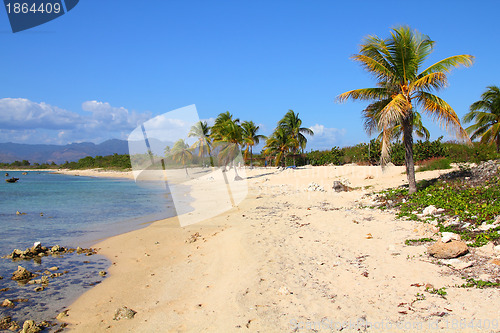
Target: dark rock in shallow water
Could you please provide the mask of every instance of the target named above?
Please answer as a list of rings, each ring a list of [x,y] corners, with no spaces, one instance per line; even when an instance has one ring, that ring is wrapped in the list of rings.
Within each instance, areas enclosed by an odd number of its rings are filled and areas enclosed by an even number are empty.
[[[113,318],[113,320],[129,319],[133,319],[135,315],[137,312],[125,306],[122,307],[117,309]]]
[[[38,333],[38,332],[42,331],[43,327],[41,327],[38,325],[32,320],[26,320],[23,325],[23,327],[21,331],[18,333]]]
[[[37,262],[41,262],[42,257],[50,255],[56,256],[64,254],[76,252],[79,254],[83,253],[89,255],[95,254],[98,252],[92,248],[87,249],[83,249],[79,247],[76,249],[71,248],[67,249],[59,245],[56,245],[49,248],[43,246],[38,242],[36,242],[33,247],[25,250],[14,249],[12,253],[3,257],[4,258],[8,258],[14,260],[20,260],[18,259],[28,260],[32,259]]]
[[[18,281],[29,280],[36,276],[21,266],[18,266],[18,269],[14,272],[12,278],[10,279]]]
[[[64,310],[63,312],[59,313],[56,317],[57,320],[60,320],[68,316],[68,310]]]
[[[64,252],[65,250],[64,248],[58,245],[56,245],[52,247],[51,250],[52,253]]]
[[[0,330],[5,330],[16,331],[20,329],[20,327],[18,323],[12,320],[11,316],[6,316],[0,320]]]
[[[7,299],[6,299],[2,302],[1,306],[4,307],[13,308],[15,306],[13,302],[11,300]]]

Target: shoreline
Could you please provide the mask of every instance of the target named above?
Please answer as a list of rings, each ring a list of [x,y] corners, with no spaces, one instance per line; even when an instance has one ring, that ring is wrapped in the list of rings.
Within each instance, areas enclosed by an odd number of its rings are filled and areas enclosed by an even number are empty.
[[[74,332],[103,331],[232,331],[245,327],[253,331],[269,331],[294,329],[290,326],[328,318],[336,322],[356,321],[362,317],[375,321],[398,322],[412,321],[421,323],[434,320],[433,313],[441,309],[451,319],[468,318],[469,311],[479,312],[486,318],[494,318],[499,314],[493,309],[498,299],[498,290],[464,289],[449,289],[450,300],[431,295],[414,314],[398,308],[398,304],[414,304],[416,293],[425,291],[411,284],[431,284],[437,288],[459,284],[461,279],[446,273],[446,268],[416,259],[425,252],[425,246],[404,246],[404,239],[430,236],[436,231],[420,222],[396,220],[393,213],[362,208],[368,199],[363,198],[367,185],[371,191],[400,185],[405,182],[404,167],[396,167],[382,172],[378,167],[358,167],[347,166],[306,168],[298,170],[246,170],[250,181],[249,195],[239,206],[200,223],[182,228],[175,217],[154,222],[145,228],[108,238],[94,245],[112,262],[108,277],[101,283],[80,296],[68,309],[68,317],[63,318]],[[336,193],[325,186],[335,180],[347,180],[359,191]],[[133,319],[112,320],[116,310],[124,306],[137,312]],[[452,170],[417,172],[417,179],[432,178]],[[311,180],[325,187],[325,192],[305,191]],[[446,329],[442,321],[439,327]]]
[[[84,169],[80,170],[60,169],[0,169],[0,172],[47,172],[56,174],[60,174],[76,176],[100,177],[105,178],[117,178],[134,179],[132,171],[119,171],[109,170],[97,168],[98,169]]]

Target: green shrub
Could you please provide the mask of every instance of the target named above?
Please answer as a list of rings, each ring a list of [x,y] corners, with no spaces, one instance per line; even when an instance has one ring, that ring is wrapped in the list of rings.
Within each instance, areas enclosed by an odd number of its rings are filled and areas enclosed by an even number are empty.
[[[317,166],[318,165],[329,165],[327,164],[341,165],[343,161],[342,157],[344,154],[343,150],[337,147],[333,147],[330,151],[312,151],[308,153],[306,158],[309,162],[309,164]]]
[[[455,142],[447,142],[443,144],[447,151],[447,155],[450,159],[452,161],[456,163],[465,162],[472,162],[477,163],[488,160],[500,158],[500,154],[496,153],[496,149],[494,145],[487,145],[476,142],[471,146]]]
[[[380,163],[381,151],[381,145],[380,141],[376,139],[372,139],[369,143],[362,143],[352,146],[342,148],[343,154],[343,162],[346,163],[369,164],[375,165]]]
[[[439,158],[433,157],[433,158],[423,161],[421,161],[419,166],[417,170],[415,171],[420,172],[434,170],[439,170],[448,169],[452,168],[450,164],[451,162],[448,158],[440,157]]]

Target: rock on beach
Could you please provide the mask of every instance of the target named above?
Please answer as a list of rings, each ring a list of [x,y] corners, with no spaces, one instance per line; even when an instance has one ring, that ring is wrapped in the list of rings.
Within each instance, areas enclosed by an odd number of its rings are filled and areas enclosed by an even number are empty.
[[[447,259],[456,258],[469,252],[468,247],[465,242],[456,240],[452,240],[446,243],[444,243],[440,240],[428,247],[427,251],[429,255],[439,259]]]

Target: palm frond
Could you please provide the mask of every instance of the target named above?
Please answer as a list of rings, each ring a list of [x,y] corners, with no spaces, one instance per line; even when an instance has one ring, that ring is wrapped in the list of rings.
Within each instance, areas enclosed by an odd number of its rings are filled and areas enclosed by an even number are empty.
[[[473,64],[474,56],[465,54],[463,55],[458,55],[449,57],[442,60],[430,66],[421,73],[420,76],[425,76],[431,73],[438,72],[448,73],[454,68],[461,66],[469,67]]]
[[[384,99],[388,98],[387,93],[387,89],[383,88],[363,88],[361,89],[357,89],[353,90],[343,93],[337,97],[337,102],[344,102],[349,99],[360,100],[369,100]]]
[[[451,106],[447,102],[433,94],[426,92],[420,91],[415,97],[418,102],[424,109],[426,113],[448,131],[452,130],[456,133],[458,137],[467,141],[470,142],[470,139],[466,131],[462,127],[459,119],[457,115]]]

